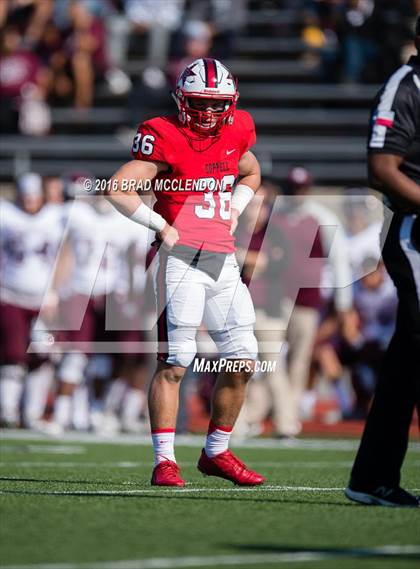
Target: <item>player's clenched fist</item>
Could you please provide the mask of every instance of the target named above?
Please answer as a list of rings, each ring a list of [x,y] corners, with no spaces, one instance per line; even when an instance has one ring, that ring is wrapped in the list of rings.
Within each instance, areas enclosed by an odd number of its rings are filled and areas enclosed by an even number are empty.
[[[166,224],[162,231],[157,234],[162,241],[162,247],[166,250],[171,250],[176,243],[177,243],[179,239],[179,235],[177,230],[173,226]]]

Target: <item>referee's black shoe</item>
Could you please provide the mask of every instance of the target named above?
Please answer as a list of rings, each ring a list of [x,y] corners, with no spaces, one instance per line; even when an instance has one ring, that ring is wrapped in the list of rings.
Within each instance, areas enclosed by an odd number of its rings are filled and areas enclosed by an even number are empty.
[[[393,507],[420,508],[420,497],[411,494],[400,487],[380,486],[371,490],[360,488],[350,483],[348,487],[345,490],[345,494],[348,499],[366,505],[377,505]]]

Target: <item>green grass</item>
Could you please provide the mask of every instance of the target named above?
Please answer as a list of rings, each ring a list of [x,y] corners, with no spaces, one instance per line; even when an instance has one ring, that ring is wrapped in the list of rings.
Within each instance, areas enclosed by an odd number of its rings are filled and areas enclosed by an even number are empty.
[[[7,439],[7,433],[2,443],[0,479],[1,523],[1,565],[57,563],[85,563],[87,568],[94,562],[111,562],[106,569],[113,569],[113,561],[180,557],[225,555],[230,556],[259,555],[254,564],[237,564],[236,567],[304,567],[310,569],[333,569],[414,568],[418,566],[420,554],[400,551],[385,555],[371,550],[376,547],[414,545],[419,543],[420,511],[358,506],[347,501],[340,490],[328,491],[281,489],[274,486],[325,488],[342,488],[346,484],[354,451],[342,450],[273,449],[245,448],[238,450],[239,456],[268,477],[268,488],[240,489],[223,480],[203,477],[195,468],[199,448],[178,447],[177,455],[189,492],[151,488],[149,484],[152,454],[149,446],[21,440]],[[420,453],[410,450],[404,469],[403,483],[406,488],[419,488]],[[289,559],[275,559],[269,564],[270,556],[290,552],[317,552],[322,554],[321,559],[299,560],[293,556]],[[225,566],[218,560],[212,560],[208,566]]]

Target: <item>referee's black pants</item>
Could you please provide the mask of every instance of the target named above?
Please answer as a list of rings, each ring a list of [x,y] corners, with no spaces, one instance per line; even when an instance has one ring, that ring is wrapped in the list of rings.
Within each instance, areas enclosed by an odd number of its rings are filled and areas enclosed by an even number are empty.
[[[399,305],[395,332],[385,355],[374,398],[351,474],[351,487],[372,490],[379,486],[399,486],[402,464],[407,450],[410,426],[415,406],[420,410],[420,216],[393,214],[383,248],[384,263],[398,290]],[[389,224],[385,223],[384,230]]]

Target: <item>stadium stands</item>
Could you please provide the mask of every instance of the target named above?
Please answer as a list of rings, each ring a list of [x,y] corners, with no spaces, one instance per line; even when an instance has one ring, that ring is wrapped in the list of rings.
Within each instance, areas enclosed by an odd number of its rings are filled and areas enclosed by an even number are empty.
[[[320,83],[320,65],[317,52],[302,40],[303,17],[300,9],[281,8],[270,8],[251,11],[248,17],[248,23],[236,41],[234,58],[226,62],[240,79],[240,104],[253,114],[257,126],[258,140],[256,152],[261,160],[265,174],[281,180],[292,165],[301,164],[310,167],[318,184],[352,185],[365,183],[364,150],[364,138],[367,127],[368,107],[378,85],[358,85]],[[120,137],[120,125],[134,128],[138,122],[150,115],[157,114],[165,109],[157,108],[150,110],[147,99],[137,106],[125,95],[113,95],[105,84],[100,84],[96,91],[94,108],[81,111],[60,106],[52,107],[52,126],[50,135],[38,138],[15,135],[2,140],[0,148],[1,179],[10,180],[18,172],[28,168],[43,173],[58,174],[70,168],[77,170],[89,170],[98,176],[109,176],[128,155],[130,136]],[[135,84],[148,64],[146,58],[141,58],[135,53],[131,53],[124,68]]]

